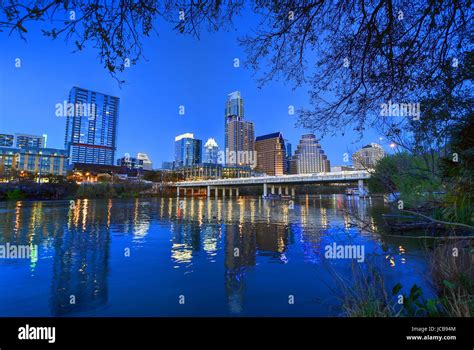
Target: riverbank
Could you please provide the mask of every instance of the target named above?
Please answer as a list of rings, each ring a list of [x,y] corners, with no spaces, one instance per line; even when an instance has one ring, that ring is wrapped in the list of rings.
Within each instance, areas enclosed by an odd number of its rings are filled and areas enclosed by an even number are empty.
[[[145,182],[127,182],[105,183],[83,184],[79,185],[74,182],[65,181],[58,183],[47,183],[39,184],[31,182],[17,183],[8,183],[0,184],[0,201],[13,200],[49,200],[72,199],[124,198],[128,198],[158,196],[168,196],[172,193],[171,189],[164,187],[153,192],[146,192],[151,190],[153,185]]]

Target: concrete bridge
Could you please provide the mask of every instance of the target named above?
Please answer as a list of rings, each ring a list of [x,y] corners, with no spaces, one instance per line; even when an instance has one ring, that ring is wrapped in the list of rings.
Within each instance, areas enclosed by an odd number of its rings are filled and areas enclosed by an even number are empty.
[[[295,196],[295,185],[301,185],[315,183],[324,183],[353,182],[358,184],[359,195],[366,195],[366,192],[363,181],[370,178],[370,172],[363,170],[358,171],[350,171],[292,175],[272,176],[250,177],[222,179],[183,181],[170,184],[172,186],[177,187],[177,195],[180,196],[181,190],[184,190],[184,197],[190,189],[192,195],[196,192],[201,194],[204,189],[209,198],[214,190],[214,196],[218,197],[221,190],[224,199],[228,190],[230,198],[235,191],[235,196],[239,196],[239,187],[244,186],[263,185],[263,195],[266,196],[270,193],[274,194]]]

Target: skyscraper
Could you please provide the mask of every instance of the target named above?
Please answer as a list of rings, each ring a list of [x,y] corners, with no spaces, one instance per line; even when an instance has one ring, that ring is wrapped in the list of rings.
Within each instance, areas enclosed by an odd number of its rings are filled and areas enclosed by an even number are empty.
[[[236,91],[229,94],[225,106],[225,144],[226,162],[229,165],[254,166],[256,161],[254,154],[254,126],[252,122],[246,121],[244,119],[244,106],[240,91]]]
[[[175,167],[189,166],[201,163],[202,159],[202,140],[196,139],[194,138],[194,134],[190,133],[184,133],[186,134],[179,135],[175,137]]]
[[[294,155],[293,158],[295,165],[293,172],[300,174],[324,172],[330,172],[330,163],[323,151],[314,134],[304,134],[301,138]]]
[[[205,163],[209,163],[216,164],[218,163],[219,153],[219,148],[214,138],[209,138],[204,146],[205,155],[204,162]]]
[[[270,176],[279,175],[283,175],[285,171],[285,143],[282,134],[279,132],[274,133],[257,137],[255,143],[255,149],[257,156],[257,163],[256,170],[263,172]]]
[[[73,87],[70,92],[68,106],[66,115],[67,119],[66,126],[65,147],[68,151],[69,159],[69,164],[76,163],[96,164],[105,165],[114,165],[117,136],[117,126],[119,111],[119,98],[96,92],[76,87]]]
[[[34,135],[17,133],[15,134],[0,134],[0,146],[7,147],[15,147],[21,149],[29,147],[36,148],[46,148],[46,135],[38,136],[40,135]]]

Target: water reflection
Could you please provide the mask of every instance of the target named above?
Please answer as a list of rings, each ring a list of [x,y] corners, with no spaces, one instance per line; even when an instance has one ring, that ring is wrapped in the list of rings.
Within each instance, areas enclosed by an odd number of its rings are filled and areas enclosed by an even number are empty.
[[[351,225],[351,216],[356,215],[363,219],[369,219],[371,229],[377,230],[379,224],[371,203],[341,196],[306,196],[296,200],[294,208],[290,208],[287,202],[265,201],[260,198],[220,199],[179,199],[173,198],[114,200],[87,200],[40,202],[14,202],[0,203],[0,243],[39,245],[38,260],[28,262],[29,272],[41,274],[41,283],[49,283],[49,311],[39,310],[39,314],[60,316],[84,314],[101,315],[109,305],[111,289],[109,282],[133,289],[133,283],[140,283],[147,288],[138,292],[155,294],[157,316],[162,305],[168,301],[159,299],[165,285],[178,288],[186,285],[185,275],[195,274],[204,283],[210,279],[220,279],[225,292],[225,310],[219,310],[219,314],[242,314],[246,312],[246,304],[250,299],[249,285],[258,285],[260,277],[266,280],[283,272],[295,282],[294,289],[316,285],[317,281],[305,281],[303,276],[314,274],[310,267],[320,265],[323,258],[324,245],[334,241],[330,233],[335,229],[349,236],[359,234]],[[408,244],[381,243],[388,245],[386,259],[389,266],[407,265],[407,253],[413,248]],[[36,280],[18,275],[24,261],[0,261],[0,277],[16,275],[23,285],[34,285]],[[123,256],[123,248],[129,246],[136,250],[137,259],[143,256],[139,263]],[[0,296],[0,305],[17,301],[25,297],[20,294]],[[378,246],[382,238],[366,231],[365,237]],[[110,275],[114,267],[127,269],[129,275]],[[146,269],[152,269],[154,282],[141,277]],[[212,264],[222,271],[220,277],[210,277]],[[281,281],[271,281],[269,288],[283,288]],[[295,270],[284,270],[283,266],[295,263]],[[254,272],[259,265],[265,266],[265,272]],[[140,299],[134,294],[132,303],[139,303]],[[0,284],[0,292],[9,287]],[[220,297],[215,290],[215,299]],[[44,268],[37,272],[42,263]],[[118,296],[122,292],[115,289]]]

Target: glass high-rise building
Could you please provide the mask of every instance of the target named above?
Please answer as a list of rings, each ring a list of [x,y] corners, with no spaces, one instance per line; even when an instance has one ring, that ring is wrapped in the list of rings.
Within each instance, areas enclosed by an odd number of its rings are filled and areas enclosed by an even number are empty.
[[[189,166],[201,163],[202,159],[202,140],[196,139],[194,138],[194,134],[190,133],[184,133],[186,134],[179,135],[175,137],[175,167]]]
[[[293,157],[295,167],[293,171],[299,174],[303,174],[323,172],[330,172],[330,163],[320,145],[314,134],[304,134],[301,138]]]
[[[228,140],[228,121],[233,118],[236,117],[242,121],[244,117],[244,109],[243,100],[240,91],[236,91],[228,94],[225,106],[224,120],[225,136],[225,151],[227,151],[229,147]]]
[[[106,165],[114,165],[117,136],[117,128],[120,98],[76,87],[73,87],[70,92],[68,106],[66,116],[66,125],[65,148],[67,149],[69,157],[69,164],[78,163]]]
[[[204,147],[204,151],[205,155],[204,162],[205,163],[217,164],[219,159],[219,148],[214,138],[209,138],[205,144]]]

